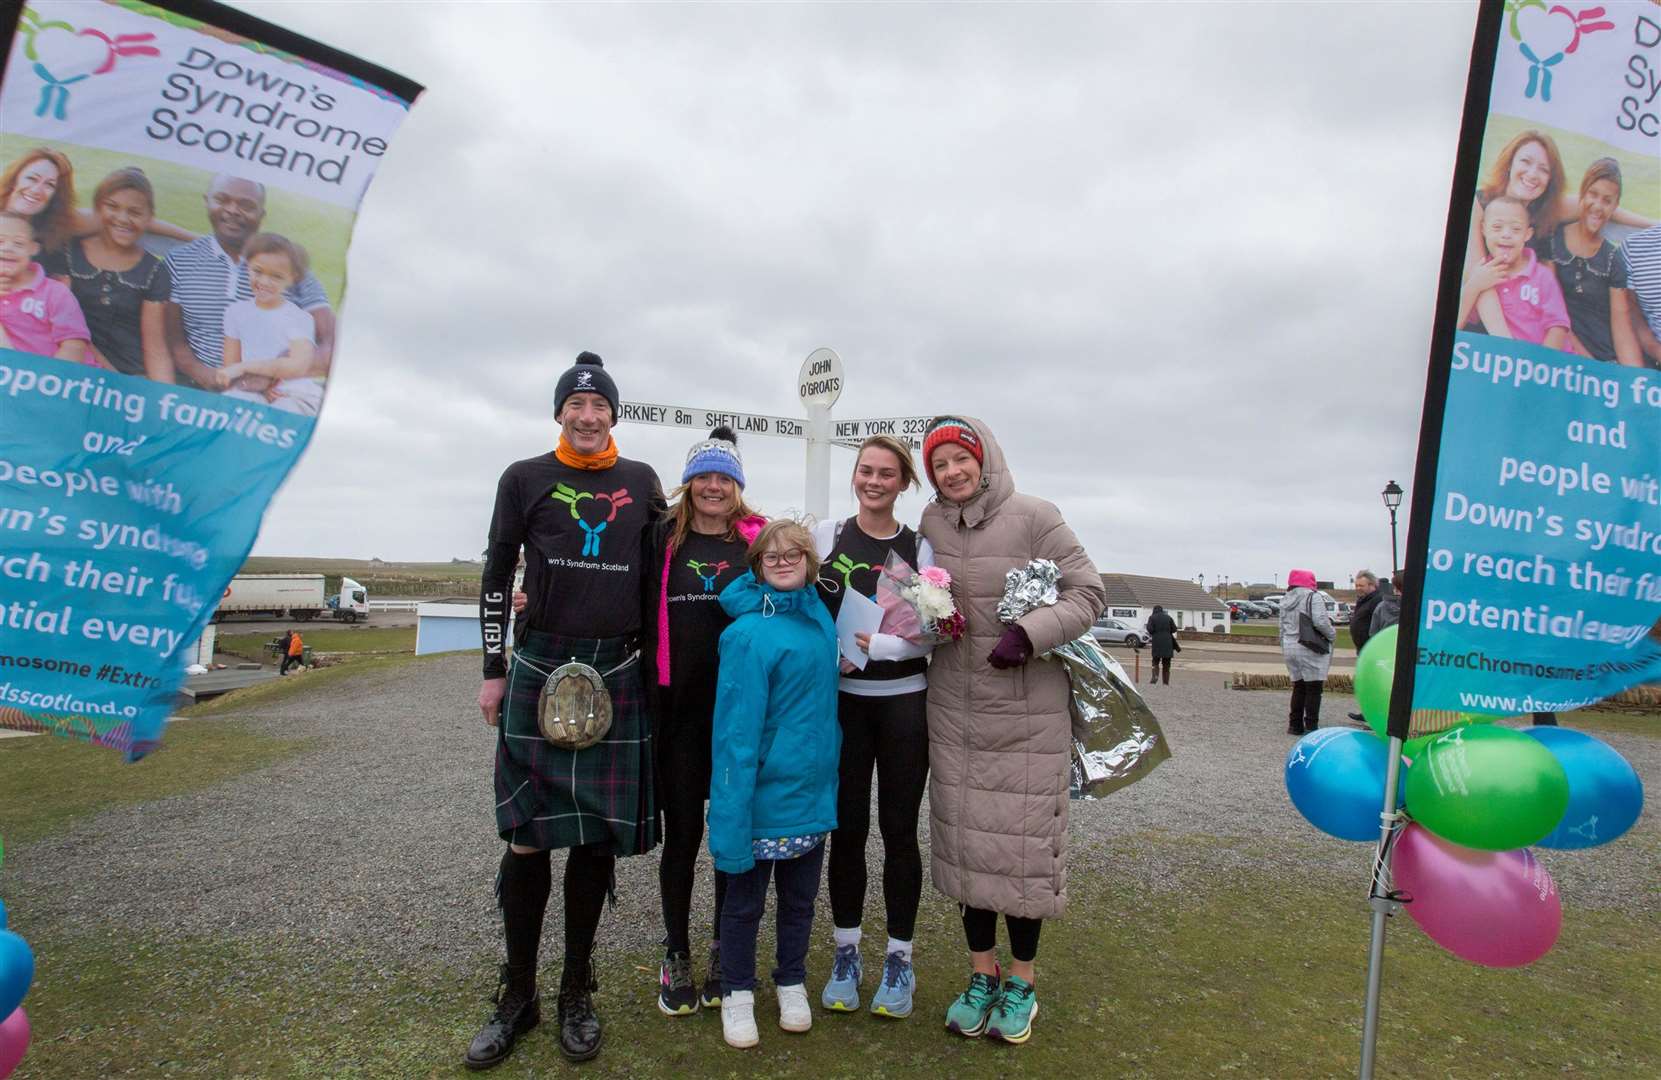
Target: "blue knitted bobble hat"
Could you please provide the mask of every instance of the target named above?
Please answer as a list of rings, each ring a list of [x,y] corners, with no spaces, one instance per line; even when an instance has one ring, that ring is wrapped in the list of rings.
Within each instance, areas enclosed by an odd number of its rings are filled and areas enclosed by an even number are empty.
[[[726,424],[713,428],[708,438],[695,444],[690,448],[681,480],[683,485],[699,474],[718,473],[731,477],[742,491],[745,485],[742,460],[737,444],[736,434]]]

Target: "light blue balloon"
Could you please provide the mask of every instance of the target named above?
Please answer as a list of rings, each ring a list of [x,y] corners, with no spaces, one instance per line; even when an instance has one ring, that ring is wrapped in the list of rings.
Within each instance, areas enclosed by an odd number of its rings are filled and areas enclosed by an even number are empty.
[[[1640,816],[1643,805],[1643,786],[1637,773],[1622,755],[1601,740],[1574,729],[1552,726],[1535,726],[1521,730],[1543,744],[1561,764],[1568,779],[1569,803],[1560,823],[1535,846],[1559,849],[1581,849],[1608,843],[1628,831]]]
[[[28,991],[34,976],[34,958],[31,950],[22,937],[13,932],[0,930],[0,1016],[9,1016],[20,1005]]]
[[[1285,783],[1292,802],[1313,826],[1340,839],[1355,841],[1376,841],[1380,833],[1380,817],[1387,766],[1387,744],[1369,732],[1343,728],[1321,728],[1301,738],[1288,753],[1285,766]]]

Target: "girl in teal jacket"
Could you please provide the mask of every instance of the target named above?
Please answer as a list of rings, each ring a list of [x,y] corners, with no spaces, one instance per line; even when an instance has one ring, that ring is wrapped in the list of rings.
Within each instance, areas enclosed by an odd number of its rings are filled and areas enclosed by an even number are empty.
[[[734,1046],[754,1046],[758,1040],[754,1017],[756,940],[770,878],[777,892],[777,965],[772,972],[784,1031],[806,1031],[812,1024],[805,986],[805,965],[827,834],[836,827],[836,796],[841,734],[836,715],[838,674],[836,631],[814,587],[818,560],[812,535],[800,524],[782,519],[763,528],[748,550],[749,571],[722,590],[719,601],[734,621],[721,635],[719,676],[713,728],[708,846],[717,869],[730,875],[721,918],[722,1014],[725,1039]]]

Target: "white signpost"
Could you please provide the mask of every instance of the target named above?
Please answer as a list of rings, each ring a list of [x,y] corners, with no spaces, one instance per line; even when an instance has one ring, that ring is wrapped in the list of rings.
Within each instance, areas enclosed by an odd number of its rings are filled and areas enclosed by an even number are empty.
[[[796,438],[806,440],[804,509],[819,520],[828,517],[830,481],[829,446],[836,445],[856,450],[864,439],[875,434],[890,434],[919,449],[929,417],[918,416],[832,421],[831,408],[841,396],[844,383],[843,363],[833,350],[819,347],[807,356],[798,373],[798,395],[806,413],[806,419],[632,401],[620,401],[619,421],[694,429],[705,432],[724,423],[737,433]]]
[[[829,479],[830,416],[832,407],[842,394],[843,371],[840,359],[830,348],[819,348],[810,353],[804,361],[798,375],[799,396],[807,414],[809,430],[805,455],[805,505],[808,512],[821,521],[829,515]]]

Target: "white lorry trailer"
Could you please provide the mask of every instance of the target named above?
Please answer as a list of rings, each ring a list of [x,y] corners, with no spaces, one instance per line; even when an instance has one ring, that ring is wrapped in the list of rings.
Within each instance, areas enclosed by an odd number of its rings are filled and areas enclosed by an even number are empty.
[[[251,574],[234,577],[225,592],[213,617],[215,623],[233,617],[246,618],[269,617],[306,621],[322,616],[349,623],[367,619],[369,612],[366,589],[354,580],[343,577],[339,593],[325,596],[325,577],[320,574]]]

